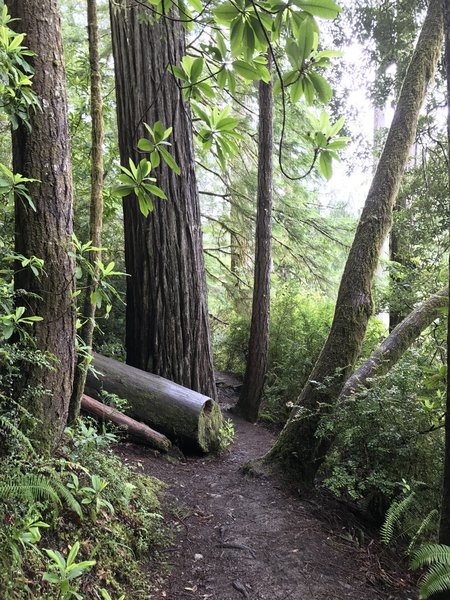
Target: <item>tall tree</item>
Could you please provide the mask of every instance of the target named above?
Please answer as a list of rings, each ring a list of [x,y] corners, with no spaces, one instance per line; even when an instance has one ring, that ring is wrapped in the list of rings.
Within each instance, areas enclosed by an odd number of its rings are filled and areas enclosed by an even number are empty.
[[[37,279],[30,270],[19,270],[15,279],[16,294],[24,294],[20,302],[26,302],[30,312],[43,318],[33,326],[37,348],[52,355],[55,360],[54,369],[43,368],[38,364],[23,364],[20,392],[33,391],[22,396],[30,399],[26,408],[40,421],[33,434],[42,445],[51,447],[59,439],[66,424],[74,372],[74,343],[75,335],[73,301],[74,264],[69,255],[72,232],[72,190],[68,122],[63,53],[57,0],[6,0],[11,14],[16,19],[15,28],[27,34],[27,45],[36,54],[33,58],[35,73],[33,87],[40,100],[41,108],[30,115],[30,129],[23,125],[13,132],[13,170],[36,180],[29,188],[35,207],[35,211],[18,197],[15,203],[15,247],[17,252],[27,257],[36,256],[44,260],[44,273]]]
[[[157,182],[169,198],[167,202],[157,201],[152,213],[145,219],[134,197],[124,198],[125,253],[127,274],[126,355],[128,364],[157,374],[210,396],[215,396],[215,389],[211,354],[198,194],[195,174],[191,116],[180,90],[168,67],[178,63],[185,52],[185,38],[182,24],[174,16],[157,20],[139,3],[129,0],[119,3],[111,0],[110,7],[115,68],[120,155],[123,164],[128,165],[128,159],[138,160],[137,141],[146,134],[144,123],[152,125],[158,121],[173,128],[173,154],[181,170],[181,176],[177,175],[162,163],[156,171]]]
[[[298,404],[272,449],[265,458],[266,462],[279,464],[305,483],[312,483],[330,445],[330,438],[315,436],[323,411],[331,410],[353,368],[358,356],[372,310],[372,281],[379,259],[382,246],[391,225],[393,207],[411,146],[414,141],[418,118],[428,85],[432,78],[441,53],[443,37],[443,0],[431,0],[417,45],[405,77],[392,124],[362,213],[341,281],[331,330],[315,366],[298,400]]]
[[[90,240],[94,249],[89,255],[90,268],[88,272],[82,314],[83,324],[81,328],[80,335],[85,345],[91,349],[95,324],[96,303],[93,297],[98,287],[99,268],[97,263],[101,258],[101,239],[103,216],[103,147],[104,135],[103,106],[99,50],[99,36],[97,12],[97,0],[87,0],[87,6],[91,100],[91,117],[92,121],[91,138],[91,190],[90,213]],[[73,422],[79,416],[81,399],[86,379],[87,367],[86,361],[81,356],[77,362],[77,369],[75,373],[74,384],[69,414],[69,422]]]
[[[447,375],[447,392],[446,407],[445,430],[445,449],[442,499],[439,538],[440,543],[450,546],[450,377]],[[445,47],[447,78],[447,138],[450,145],[450,4],[447,0],[445,3]],[[450,314],[448,320],[447,347],[447,373],[450,373]],[[439,596],[439,600],[448,600],[450,597],[450,591]],[[448,162],[449,199],[450,201],[450,162]],[[450,256],[449,258],[449,279],[450,277]]]
[[[255,261],[252,315],[246,368],[242,390],[235,410],[251,422],[256,421],[262,397],[267,366],[270,310],[270,277],[272,262],[272,211],[273,177],[273,97],[272,82],[266,83],[262,81],[259,84],[259,122],[258,145],[258,181],[255,250]],[[269,54],[268,68],[271,59]]]

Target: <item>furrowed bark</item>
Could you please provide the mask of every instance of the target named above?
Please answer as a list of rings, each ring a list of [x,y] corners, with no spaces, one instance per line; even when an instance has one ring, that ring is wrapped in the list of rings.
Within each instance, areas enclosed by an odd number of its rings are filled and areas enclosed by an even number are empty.
[[[90,239],[94,248],[100,248],[103,217],[103,143],[104,137],[103,106],[99,50],[99,37],[97,13],[97,0],[87,0],[90,75],[91,81],[91,118],[92,122],[91,135],[91,190],[90,213]],[[94,250],[88,255],[92,270],[92,276],[89,272],[87,277],[82,316],[83,324],[80,331],[80,336],[87,347],[91,348],[95,324],[96,303],[91,299],[98,286],[99,269],[96,262],[101,259],[101,250]],[[87,365],[83,357],[78,357],[69,412],[69,423],[73,423],[79,415],[81,398],[85,386]]]
[[[432,296],[409,314],[392,332],[372,354],[352,375],[346,382],[339,397],[340,402],[362,388],[370,388],[372,379],[386,374],[400,359],[406,351],[423,331],[437,318],[442,315],[442,309],[446,308],[448,301],[448,286]]]
[[[288,422],[271,450],[263,460],[267,463],[275,463],[306,484],[312,484],[330,446],[330,440],[324,438],[318,439],[315,434],[323,412],[329,410],[339,396],[345,382],[349,377],[358,356],[372,310],[371,286],[383,243],[391,225],[393,208],[411,146],[414,141],[419,114],[429,84],[434,74],[441,52],[443,37],[443,0],[431,0],[421,33],[404,81],[388,137],[371,185],[344,271],[339,290],[334,317],[330,333],[317,362],[298,400],[299,409],[294,409]]]
[[[69,255],[73,228],[72,217],[72,188],[66,91],[60,19],[56,0],[8,0],[6,4],[15,20],[12,25],[16,30],[27,33],[26,44],[35,54],[32,61],[35,71],[33,87],[41,102],[41,107],[30,115],[31,130],[21,124],[13,133],[13,170],[23,176],[39,180],[28,187],[36,208],[35,212],[22,198],[17,197],[15,203],[15,251],[27,257],[36,256],[44,260],[45,272],[38,278],[28,269],[19,269],[15,277],[16,303],[27,307],[27,314],[40,316],[43,320],[33,325],[33,335],[38,349],[54,356],[54,369],[43,368],[35,362],[23,364],[21,377],[16,394],[33,416],[39,421],[32,435],[43,449],[51,449],[60,438],[66,424],[74,372],[75,322],[73,304],[74,264]]]
[[[259,129],[258,152],[258,192],[257,199],[255,263],[252,315],[246,368],[242,390],[235,411],[251,422],[257,420],[262,397],[267,367],[270,312],[270,278],[272,258],[272,199],[273,177],[273,97],[272,82],[266,83],[260,81],[259,86]],[[271,60],[269,55],[269,69]]]
[[[181,23],[167,19],[155,20],[151,12],[132,0],[110,1],[110,8],[116,79],[117,109],[121,163],[127,165],[130,157],[137,162],[142,156],[137,150],[137,141],[147,134],[144,123],[152,125],[159,120],[167,127],[174,127],[169,140],[173,145],[171,150],[182,172],[179,177],[163,163],[155,172],[158,184],[168,196],[167,202],[155,198],[155,209],[146,219],[141,213],[135,197],[124,198],[125,256],[127,274],[126,359],[128,364],[156,374],[214,398],[216,394],[211,353],[198,193],[195,174],[191,116],[168,66],[178,64],[185,51],[184,29]]]

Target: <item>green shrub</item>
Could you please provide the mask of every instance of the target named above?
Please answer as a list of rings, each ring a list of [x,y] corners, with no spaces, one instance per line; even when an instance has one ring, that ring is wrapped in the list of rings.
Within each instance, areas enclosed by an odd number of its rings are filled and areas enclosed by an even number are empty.
[[[335,408],[333,412],[323,420],[318,435],[331,435],[335,437],[334,445],[322,470],[323,484],[335,494],[353,500],[381,523],[391,503],[405,498],[405,483],[413,487],[414,495],[408,503],[414,510],[404,511],[398,533],[411,541],[426,517],[439,506],[440,476],[442,471],[443,439],[442,431],[439,426],[443,415],[442,398],[439,388],[442,384],[436,376],[440,371],[439,360],[430,366],[430,356],[426,344],[422,350],[411,349],[389,374],[377,380],[372,389],[356,394]]]

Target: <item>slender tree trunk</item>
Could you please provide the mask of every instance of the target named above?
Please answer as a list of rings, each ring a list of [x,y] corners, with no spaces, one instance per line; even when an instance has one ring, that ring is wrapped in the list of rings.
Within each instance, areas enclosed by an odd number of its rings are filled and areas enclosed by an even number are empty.
[[[441,51],[443,35],[443,0],[431,0],[423,27],[403,84],[395,114],[361,217],[349,255],[341,282],[331,331],[308,381],[303,390],[298,401],[299,408],[294,409],[289,420],[272,449],[265,458],[265,462],[278,464],[307,484],[311,484],[330,446],[330,439],[316,437],[316,433],[323,411],[327,411],[337,400],[358,356],[372,310],[371,286],[383,243],[391,226],[393,206],[397,195],[403,172],[409,156],[409,150],[414,140],[418,118],[428,85],[433,76]]]
[[[103,216],[103,143],[104,137],[103,106],[99,50],[99,37],[97,11],[97,0],[87,0],[87,7],[91,88],[91,117],[92,121],[91,136],[92,143],[91,154],[91,190],[90,213],[90,239],[94,248],[100,248]],[[80,335],[85,345],[91,349],[95,324],[96,303],[92,301],[92,295],[97,291],[99,270],[96,262],[101,259],[101,251],[97,250],[90,253],[89,260],[93,272],[87,276],[82,318],[83,324],[81,328]],[[73,390],[69,413],[69,423],[75,421],[79,414],[81,401],[86,379],[87,365],[83,357],[78,357]]]
[[[429,298],[413,311],[401,322],[372,354],[347,380],[339,397],[339,401],[343,400],[362,388],[370,388],[372,379],[386,374],[400,359],[406,351],[423,331],[436,319],[442,314],[442,310],[447,306],[449,289],[445,288]]]
[[[253,422],[257,420],[265,381],[267,365],[270,312],[270,278],[272,259],[272,205],[273,173],[273,95],[272,82],[266,83],[260,81],[259,86],[259,128],[258,151],[258,181],[255,250],[255,263],[252,314],[247,363],[242,390],[235,410],[249,421]],[[269,54],[268,67],[270,68],[271,58]]]
[[[405,310],[402,310],[398,305],[399,299],[392,299],[395,294],[396,287],[399,283],[399,279],[394,273],[390,273],[391,300],[389,310],[389,331],[392,332],[405,317]],[[389,243],[389,260],[397,263],[400,265],[404,265],[404,250],[402,247],[402,239],[395,222],[390,234]],[[406,209],[406,199],[401,197],[397,202],[394,208],[394,214],[397,213],[397,214]]]
[[[439,536],[439,542],[450,546],[450,416],[450,377],[447,375],[447,393],[446,408],[445,431],[445,448],[442,501]],[[448,110],[447,121],[447,134],[449,144],[450,142],[450,5],[447,0],[445,11],[445,46],[447,77],[447,105]],[[450,314],[448,321],[447,348],[447,372],[450,373]],[[441,600],[448,600],[450,597],[450,592],[447,592],[435,598]],[[449,186],[450,191],[450,162],[448,166]],[[449,279],[450,277],[450,258],[449,260]]]
[[[132,0],[110,1],[115,66],[120,155],[124,165],[130,157],[138,161],[137,141],[147,133],[142,123],[154,124],[159,119],[166,127],[173,126],[173,152],[182,172],[179,177],[163,164],[156,171],[157,183],[166,193],[168,202],[155,199],[155,210],[146,218],[142,217],[135,197],[124,198],[125,251],[127,278],[126,351],[128,364],[159,375],[215,398],[215,389],[211,353],[198,193],[195,175],[191,116],[168,66],[179,62],[185,51],[184,31],[181,23],[167,19],[154,20],[152,14]]]
[[[42,109],[31,114],[31,130],[21,125],[13,134],[13,169],[25,176],[39,181],[28,186],[37,210],[33,211],[21,198],[16,198],[15,209],[16,228],[15,247],[17,252],[29,257],[34,255],[44,260],[45,273],[38,278],[27,269],[19,270],[14,281],[19,304],[27,305],[29,314],[39,315],[44,319],[33,326],[37,349],[54,355],[55,366],[53,370],[28,363],[23,365],[19,396],[39,422],[33,435],[43,448],[50,448],[58,441],[66,424],[74,372],[74,341],[75,335],[73,301],[74,264],[69,255],[72,232],[72,189],[67,106],[60,22],[56,0],[8,0],[7,5],[13,17],[19,19],[12,24],[18,30],[27,34],[26,44],[35,54],[33,60],[35,72],[33,87],[40,99]]]

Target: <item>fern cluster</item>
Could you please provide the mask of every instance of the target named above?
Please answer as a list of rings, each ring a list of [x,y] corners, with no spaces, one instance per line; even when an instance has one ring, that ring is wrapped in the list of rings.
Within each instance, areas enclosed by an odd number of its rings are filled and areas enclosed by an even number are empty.
[[[419,598],[425,600],[441,592],[450,591],[450,547],[445,545],[437,544],[428,544],[423,546],[415,553],[411,562],[411,568],[415,569],[423,567],[428,567],[428,571],[421,580]]]

